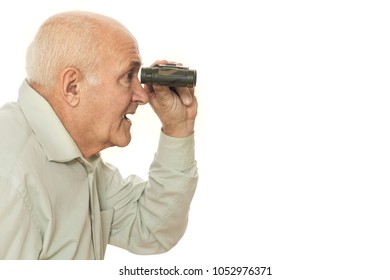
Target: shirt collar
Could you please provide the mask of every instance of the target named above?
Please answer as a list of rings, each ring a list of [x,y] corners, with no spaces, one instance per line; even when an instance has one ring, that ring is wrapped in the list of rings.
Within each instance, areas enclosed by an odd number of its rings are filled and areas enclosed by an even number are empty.
[[[76,144],[65,128],[53,109],[47,101],[28,84],[26,80],[25,80],[20,87],[19,92],[18,102],[23,112],[33,131],[50,161],[67,162],[78,158],[82,158],[82,155]]]

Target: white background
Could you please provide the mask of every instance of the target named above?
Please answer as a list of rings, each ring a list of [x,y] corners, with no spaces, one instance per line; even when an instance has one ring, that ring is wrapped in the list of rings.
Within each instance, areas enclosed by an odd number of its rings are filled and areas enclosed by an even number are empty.
[[[190,267],[210,269],[214,266],[271,266],[273,275],[263,279],[389,279],[390,243],[389,215],[390,121],[389,103],[390,47],[390,10],[384,1],[302,1],[156,1],[52,1],[36,0],[32,1],[12,1],[12,6],[2,6],[0,13],[1,44],[0,48],[1,76],[0,103],[16,100],[18,88],[24,76],[24,58],[26,49],[40,24],[54,13],[73,9],[94,11],[113,17],[122,22],[138,40],[143,61],[147,66],[157,59],[175,60],[198,70],[198,85],[196,91],[199,101],[199,115],[196,126],[197,156],[200,180],[190,213],[190,222],[185,236],[171,252],[157,256],[138,256],[110,246],[107,251],[105,261],[96,264],[59,262],[39,264],[29,262],[17,263],[0,262],[1,273],[9,272],[7,279],[36,276],[61,279],[80,276],[98,279],[125,279],[117,274],[122,267]],[[137,174],[145,178],[158,141],[159,123],[148,105],[139,109],[133,120],[131,145],[123,149],[113,148],[103,152],[105,160],[119,167],[123,175]],[[236,277],[231,279],[261,279],[253,276]],[[227,278],[208,275],[197,279]],[[182,277],[164,279],[189,279]]]

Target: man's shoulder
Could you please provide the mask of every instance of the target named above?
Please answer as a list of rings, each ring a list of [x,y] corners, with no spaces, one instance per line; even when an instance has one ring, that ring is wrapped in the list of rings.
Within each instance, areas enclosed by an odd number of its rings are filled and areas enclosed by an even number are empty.
[[[0,108],[0,130],[1,134],[0,139],[0,173],[4,176],[10,173],[18,160],[26,145],[29,139],[32,134],[32,131],[21,110],[19,106],[15,103],[8,103],[1,107]]]

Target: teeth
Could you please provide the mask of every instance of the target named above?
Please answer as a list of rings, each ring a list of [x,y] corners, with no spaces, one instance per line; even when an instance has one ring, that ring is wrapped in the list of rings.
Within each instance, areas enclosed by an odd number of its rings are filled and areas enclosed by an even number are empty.
[[[130,119],[126,116],[128,115],[123,115],[123,119],[128,120]]]

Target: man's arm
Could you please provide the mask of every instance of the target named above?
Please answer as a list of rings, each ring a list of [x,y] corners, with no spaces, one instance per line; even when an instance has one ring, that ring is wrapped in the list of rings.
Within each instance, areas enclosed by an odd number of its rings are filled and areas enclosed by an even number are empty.
[[[114,177],[110,188],[107,193],[107,206],[114,208],[114,216],[110,239],[110,244],[123,248],[138,254],[154,254],[166,252],[170,249],[180,240],[186,229],[190,204],[195,191],[198,177],[196,163],[194,157],[194,135],[183,138],[175,138],[167,136],[161,133],[159,147],[154,160],[150,168],[149,181],[145,182],[134,176],[122,181],[118,172]]]

